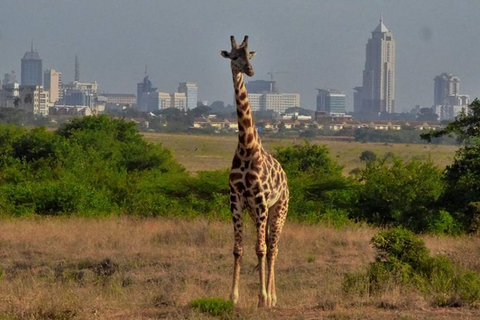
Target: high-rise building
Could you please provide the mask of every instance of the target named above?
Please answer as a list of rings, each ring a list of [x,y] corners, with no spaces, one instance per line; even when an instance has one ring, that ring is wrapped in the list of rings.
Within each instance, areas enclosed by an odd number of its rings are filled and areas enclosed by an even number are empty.
[[[149,77],[146,73],[142,83],[137,83],[137,108],[141,111],[148,111],[155,110],[155,107],[150,107],[152,98],[151,100],[150,95],[156,92],[157,92],[157,88],[152,87],[152,83],[149,79]]]
[[[330,115],[345,115],[346,111],[345,102],[345,93],[338,90],[328,89],[327,90],[321,89],[316,89],[318,90],[316,102],[316,111],[324,112]]]
[[[449,104],[449,97],[456,96],[460,94],[460,90],[459,88],[460,84],[460,80],[458,76],[447,73],[442,73],[434,78],[434,105],[444,105]]]
[[[42,86],[20,86],[19,91],[19,100],[18,107],[24,110],[29,113],[33,113],[34,115],[38,115],[47,116],[49,113],[49,95],[48,91],[44,91]]]
[[[468,106],[470,103],[470,96],[460,94],[460,80],[458,76],[447,73],[442,73],[434,78],[434,104],[432,108],[433,112],[437,114],[439,120],[453,120],[461,111],[468,110]]]
[[[171,108],[175,108],[183,110],[186,110],[187,102],[187,98],[185,93],[180,93],[176,92],[171,94]]]
[[[198,93],[198,87],[196,83],[190,82],[183,82],[179,84],[178,91],[180,93],[184,93],[186,94],[187,104],[187,109],[193,109],[197,107]]]
[[[381,17],[378,27],[372,33],[372,38],[367,41],[366,48],[366,58],[365,67],[363,73],[363,82],[362,87],[355,87],[357,98],[353,100],[357,103],[354,107],[355,112],[364,116],[377,116],[381,113],[391,113],[395,112],[395,42],[391,31],[386,27]]]
[[[63,95],[63,91],[61,90],[62,86],[61,72],[57,71],[53,69],[49,69],[44,72],[44,89],[49,92],[49,96],[51,104],[52,103],[54,103],[62,99]]]
[[[31,51],[26,52],[24,56],[21,60],[21,85],[36,86],[41,86],[42,84],[43,76],[42,61],[39,56],[38,52],[34,51],[33,46],[33,42],[32,44]]]

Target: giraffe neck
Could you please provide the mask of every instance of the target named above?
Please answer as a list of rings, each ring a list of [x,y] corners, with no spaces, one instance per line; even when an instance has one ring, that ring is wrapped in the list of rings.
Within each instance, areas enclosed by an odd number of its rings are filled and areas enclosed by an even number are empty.
[[[247,91],[245,86],[243,73],[232,70],[235,94],[238,123],[238,148],[248,149],[252,149],[256,147],[260,150],[261,144],[257,131],[255,127]]]

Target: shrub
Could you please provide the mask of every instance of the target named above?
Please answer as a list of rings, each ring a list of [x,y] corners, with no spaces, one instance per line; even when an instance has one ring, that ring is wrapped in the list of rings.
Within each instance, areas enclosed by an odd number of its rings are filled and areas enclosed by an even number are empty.
[[[213,316],[225,316],[233,311],[233,301],[226,301],[220,298],[204,298],[200,299],[194,300],[190,302],[190,306],[201,311],[201,312],[206,313]]]
[[[109,118],[105,116],[77,118],[62,126],[56,132],[48,131],[44,128],[36,128],[29,131],[11,126],[0,125],[0,214],[26,215],[35,214],[56,215],[61,214],[102,215],[122,212],[134,214],[165,214],[173,207],[175,212],[183,210],[178,208],[178,200],[175,196],[167,197],[169,190],[168,182],[182,190],[190,178],[183,168],[174,158],[171,152],[162,146],[149,143],[139,134],[135,124]],[[170,181],[180,181],[174,185]]]
[[[344,177],[342,173],[342,167],[335,163],[329,155],[328,150],[325,146],[310,144],[308,141],[303,144],[292,147],[286,147],[278,148],[274,155],[282,165],[287,175],[290,192],[289,217],[297,220],[317,223],[323,221],[331,224],[335,219],[341,217],[336,213],[341,213],[343,221],[348,215],[352,201],[352,196],[355,195],[354,189],[356,185],[355,181],[349,178]],[[339,219],[334,224],[344,224]]]
[[[356,202],[352,212],[352,217],[382,226],[403,226],[416,232],[430,231],[429,228],[437,218],[439,211],[436,207],[436,202],[444,190],[444,184],[442,178],[442,172],[430,161],[425,162],[417,160],[406,162],[398,158],[394,158],[391,163],[383,159],[366,163],[365,169],[361,170],[357,178],[361,184],[357,189]],[[454,229],[445,228],[446,232]]]
[[[362,161],[366,161],[367,162],[376,160],[377,156],[376,155],[373,151],[367,150],[366,150],[362,152],[359,159]]]
[[[348,274],[344,276],[343,287],[346,292],[355,292],[362,295],[366,293],[373,294],[385,292],[391,284],[403,286],[408,285],[414,287],[426,297],[434,306],[453,306],[465,304],[472,304],[480,300],[480,274],[467,270],[463,270],[452,263],[447,257],[441,256],[431,257],[429,251],[425,246],[423,240],[408,230],[397,228],[386,232],[382,232],[372,238],[372,244],[377,252],[374,262],[370,264],[366,274]]]

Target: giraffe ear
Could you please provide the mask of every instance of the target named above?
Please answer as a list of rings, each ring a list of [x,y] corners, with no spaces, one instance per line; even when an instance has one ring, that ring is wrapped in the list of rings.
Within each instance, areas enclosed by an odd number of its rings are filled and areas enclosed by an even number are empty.
[[[249,54],[249,59],[253,58],[256,54],[256,51],[250,51]]]
[[[225,58],[230,59],[230,55],[227,51],[223,50],[224,51],[220,51],[220,54]]]

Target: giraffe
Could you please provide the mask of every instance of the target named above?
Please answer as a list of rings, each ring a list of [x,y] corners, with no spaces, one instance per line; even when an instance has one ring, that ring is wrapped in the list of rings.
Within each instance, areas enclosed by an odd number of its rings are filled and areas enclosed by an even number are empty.
[[[260,287],[258,307],[275,306],[277,301],[275,286],[274,266],[278,251],[278,244],[281,232],[287,216],[289,196],[286,175],[278,161],[264,149],[254,123],[250,104],[245,86],[243,73],[253,77],[254,72],[249,60],[257,53],[253,51],[248,51],[248,36],[245,37],[241,45],[237,45],[233,36],[231,36],[231,52],[221,51],[223,57],[231,60],[231,65],[235,95],[238,121],[238,144],[233,159],[229,178],[230,196],[230,207],[234,230],[234,246],[233,251],[234,257],[233,280],[230,298],[235,305],[239,297],[239,286],[241,263],[243,252],[243,210],[246,209],[256,225],[257,235],[255,250],[257,255]]]

